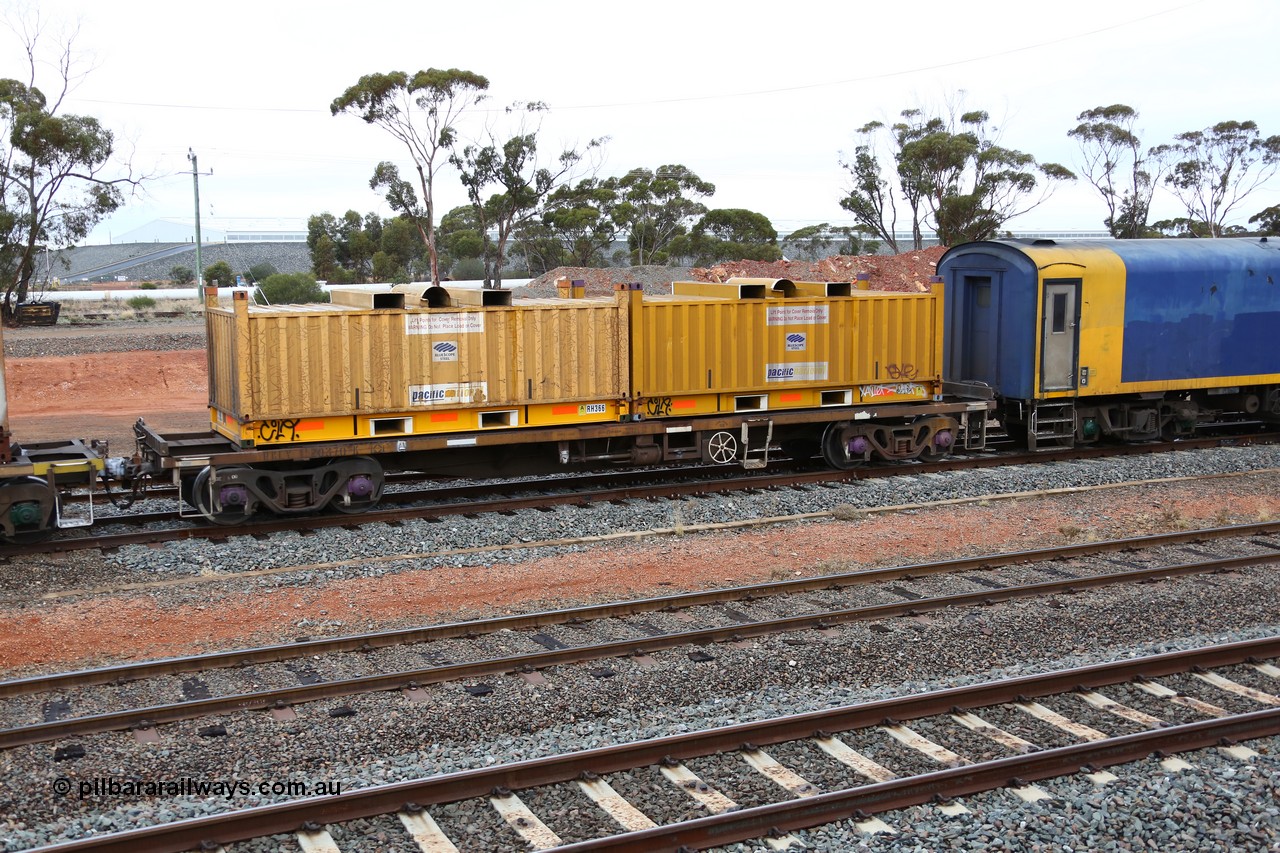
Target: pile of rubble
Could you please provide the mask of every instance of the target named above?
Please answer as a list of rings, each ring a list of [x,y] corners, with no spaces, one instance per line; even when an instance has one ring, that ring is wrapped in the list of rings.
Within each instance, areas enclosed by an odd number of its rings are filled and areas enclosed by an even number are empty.
[[[609,295],[618,283],[640,282],[647,293],[667,293],[671,281],[725,282],[732,278],[764,278],[800,281],[854,281],[860,273],[870,275],[871,289],[906,292],[921,292],[928,289],[930,277],[935,276],[938,261],[946,249],[940,246],[896,255],[834,256],[815,261],[780,261],[774,262],[744,261],[726,262],[705,268],[657,266],[595,268],[559,267],[534,280],[525,288],[515,291],[518,296],[547,297],[556,296],[556,281],[561,278],[584,281],[586,296]]]

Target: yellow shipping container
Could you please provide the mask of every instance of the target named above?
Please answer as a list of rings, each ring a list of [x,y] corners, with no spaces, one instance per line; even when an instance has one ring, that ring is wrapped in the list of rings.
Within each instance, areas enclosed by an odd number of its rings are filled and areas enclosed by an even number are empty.
[[[721,298],[682,295],[681,283],[675,283],[673,296],[651,297],[632,303],[632,390],[650,416],[691,414],[708,411],[740,411],[930,399],[941,392],[941,288],[922,294],[867,291],[836,297],[796,296],[789,298]],[[706,286],[688,287],[689,292],[708,294]],[[707,401],[718,397],[715,409]]]
[[[208,308],[210,404],[240,424],[285,419],[349,418],[394,414],[409,417],[445,411],[513,407],[519,410],[506,426],[525,424],[523,406],[594,403],[589,413],[616,417],[616,406],[600,407],[599,401],[617,401],[626,397],[627,365],[624,308],[612,299],[528,300],[519,307],[420,309],[371,309],[342,305],[252,306],[238,293],[231,309]],[[334,437],[319,429],[315,439]]]

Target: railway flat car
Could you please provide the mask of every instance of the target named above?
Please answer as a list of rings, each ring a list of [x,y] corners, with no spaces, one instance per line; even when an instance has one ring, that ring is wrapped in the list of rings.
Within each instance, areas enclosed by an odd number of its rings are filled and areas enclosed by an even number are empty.
[[[49,439],[18,442],[10,433],[2,333],[0,333],[0,539],[12,542],[36,541],[45,538],[55,529],[89,526],[93,520],[93,495],[106,464],[101,447],[78,439]],[[65,513],[61,497],[64,491],[73,488],[87,488],[89,498],[80,514],[70,515]]]
[[[161,437],[139,423],[139,474],[172,476],[204,517],[229,524],[261,509],[286,515],[327,508],[356,513],[378,502],[386,469],[474,475],[524,473],[526,468],[703,461],[761,467],[780,450],[847,468],[875,459],[940,458],[962,439],[968,447],[981,447],[989,404],[942,398],[942,287],[916,294],[877,292],[844,284],[748,280],[724,284],[674,283],[670,295],[645,295],[637,285],[620,285],[612,297],[520,300],[512,305],[500,294],[405,286],[381,292],[336,292],[335,305],[254,306],[239,292],[230,308],[207,304],[211,434]]]
[[[1000,239],[952,247],[940,260],[939,272],[948,289],[944,370],[948,390],[973,396],[987,395],[997,399],[999,416],[1012,434],[1024,436],[1029,447],[1068,447],[1109,437],[1133,441],[1188,435],[1207,425],[1228,420],[1280,420],[1280,243],[1262,238],[1049,241]]]

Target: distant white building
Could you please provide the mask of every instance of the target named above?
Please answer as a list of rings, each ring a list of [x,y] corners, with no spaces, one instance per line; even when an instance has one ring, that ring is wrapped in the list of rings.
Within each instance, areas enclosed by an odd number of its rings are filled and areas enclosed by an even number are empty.
[[[201,243],[272,242],[305,242],[307,238],[306,218],[278,218],[212,217],[201,216]],[[161,218],[114,238],[114,243],[182,243],[195,241],[195,218]]]

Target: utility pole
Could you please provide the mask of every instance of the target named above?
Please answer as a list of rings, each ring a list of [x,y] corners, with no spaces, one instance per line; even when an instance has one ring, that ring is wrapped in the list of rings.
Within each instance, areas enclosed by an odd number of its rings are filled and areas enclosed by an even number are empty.
[[[192,149],[189,148],[188,158],[191,164],[191,171],[193,179],[195,206],[195,259],[196,267],[195,272],[197,299],[203,300],[204,296],[203,289],[203,271],[201,257],[201,237],[199,192],[197,158]],[[208,174],[212,174],[211,170]]]

